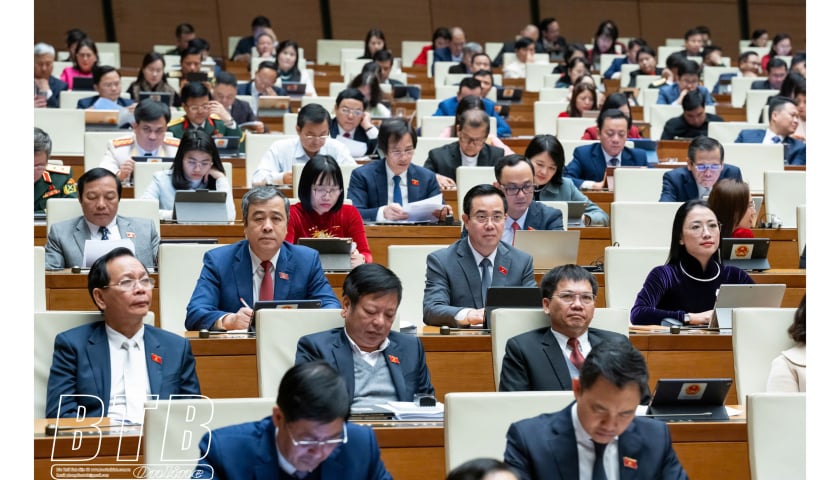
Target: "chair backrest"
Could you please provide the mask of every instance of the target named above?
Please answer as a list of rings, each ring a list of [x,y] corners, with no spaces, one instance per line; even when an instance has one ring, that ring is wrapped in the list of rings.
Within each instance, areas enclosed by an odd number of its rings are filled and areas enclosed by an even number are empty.
[[[626,54],[617,54],[613,53],[613,54],[604,53],[600,55],[600,71],[603,75],[612,64],[615,59],[620,58],[626,58]]]
[[[276,397],[278,386],[285,372],[294,366],[298,341],[302,336],[343,326],[344,320],[340,314],[341,309],[261,309],[256,312],[256,350],[259,393],[260,397]]]
[[[45,247],[41,246],[34,246],[34,263],[33,267],[34,277],[34,312],[46,311],[45,273]]]
[[[296,113],[285,113],[283,117],[284,119],[284,127],[283,134],[287,136],[297,136],[296,126],[298,114]],[[255,164],[255,170],[257,165],[259,163]],[[246,147],[247,150],[247,144]]]
[[[100,57],[100,65],[109,65],[119,70],[121,67],[120,44],[119,42],[96,42],[96,46]],[[105,62],[109,59],[103,57],[109,54],[113,56],[109,63]]]
[[[331,64],[329,65],[341,65],[341,52],[343,48],[359,48],[364,49],[364,40],[345,40],[323,39],[318,39],[316,43],[316,63],[319,65]]]
[[[433,69],[434,85],[436,89],[441,87],[445,85],[446,78],[450,67],[457,65],[460,62],[448,61],[436,61],[432,67]]]
[[[681,105],[667,105],[657,104],[650,106],[650,138],[653,140],[659,140],[662,134],[666,122],[672,118],[682,115],[683,110]]]
[[[721,66],[704,66],[702,70],[703,80],[703,84],[711,93],[718,82],[720,75],[729,73],[738,74],[739,70],[739,67]]]
[[[458,84],[451,84],[445,83],[435,88],[435,100],[440,101],[457,95],[459,88]],[[447,77],[453,76],[453,74],[447,74]],[[457,75],[460,76],[466,76],[464,75]]]
[[[543,75],[543,83],[542,88],[552,88],[555,86],[561,75],[560,73],[555,73],[557,74],[551,73],[553,74],[547,74]]]
[[[666,263],[669,247],[616,247],[610,246],[605,248],[604,258],[605,296],[606,306],[610,308],[630,308],[634,305],[637,294],[641,289],[644,281],[651,269]]]
[[[360,166],[359,164],[349,164],[347,165],[343,164],[339,166],[342,172],[343,187],[345,194],[345,202],[350,200],[346,198],[346,193],[349,188],[350,177],[354,169]],[[295,163],[292,165],[293,169],[293,178],[291,198],[298,198],[298,188],[302,171],[305,165],[302,163]]]
[[[134,171],[134,198],[139,199],[147,189],[152,182],[154,174],[160,171],[168,170],[172,168],[172,163],[168,162],[159,162],[157,163],[136,163]]]
[[[764,193],[764,173],[772,171],[784,171],[784,147],[780,144],[731,143],[729,144],[722,144],[725,151],[725,161],[730,164],[739,167],[744,181],[749,183],[751,192],[756,193]],[[720,122],[712,122],[711,125]]]
[[[765,106],[767,106],[767,99],[772,96],[776,95],[780,92],[777,90],[748,90],[746,93],[745,105],[746,109],[746,116],[747,122],[759,122],[762,111]],[[769,123],[769,119],[765,119],[765,122]]]
[[[309,104],[313,103],[317,103],[323,107],[332,115],[334,114],[335,101],[335,97],[325,96],[303,96],[301,99],[301,108]],[[285,123],[284,126],[285,129]]]
[[[659,89],[644,88],[640,90],[640,94],[637,100],[643,108],[643,120],[650,123],[651,112],[651,107],[657,105],[659,93]]]
[[[806,204],[802,204],[797,206],[796,214],[797,216],[797,236],[799,251],[800,256],[801,256],[806,245]]]
[[[369,59],[364,59],[356,58],[363,54],[363,48],[360,52],[358,49],[342,49],[342,54],[345,58],[341,62],[340,72],[343,76],[348,74],[355,76],[361,73],[362,69],[367,62],[372,61]],[[348,58],[346,57],[353,51],[359,51],[360,53],[354,57]]]
[[[543,134],[556,135],[558,115],[567,109],[568,102],[564,101],[535,101],[533,105],[534,111],[534,128],[535,134]],[[573,138],[580,138],[580,134],[578,136]]]
[[[455,122],[455,116],[427,116],[423,118],[423,127],[421,133],[421,137],[439,137],[442,130],[453,126]],[[491,127],[491,132],[495,131]],[[493,117],[491,120],[495,120]]]
[[[621,65],[620,70],[620,87],[628,87],[630,80],[630,73],[634,71],[639,69],[639,64],[632,64],[626,63]]]
[[[34,109],[34,126],[39,127],[49,134],[52,142],[52,155],[75,155],[80,156],[84,154],[84,137],[85,129],[84,110],[75,109],[75,104],[73,109],[66,109],[42,108]]]
[[[441,245],[425,244],[427,245],[388,245],[388,266],[400,279],[403,289],[402,299],[398,311],[399,318],[419,326],[423,325],[423,301],[425,284],[426,259],[428,254],[447,246]]]
[[[494,167],[486,166],[477,166],[473,167],[461,166],[456,169],[456,182],[458,198],[458,211],[465,214],[462,210],[464,195],[474,186],[480,184],[492,184],[495,180]]]
[[[417,142],[412,159],[412,163],[419,166],[423,166],[428,158],[430,150],[458,141],[457,138],[452,137],[422,136],[417,138]]]
[[[765,77],[732,77],[731,82],[732,89],[731,96],[731,103],[733,107],[739,108],[744,106],[746,98],[747,92],[751,90],[751,87],[754,82],[762,81],[767,79],[766,75]]]
[[[546,74],[551,74],[556,65],[551,63],[531,63],[526,64],[525,91],[532,92],[539,92],[543,86],[543,79]]]
[[[785,350],[794,346],[795,342],[789,336],[787,331],[793,321],[796,308],[734,308],[732,315],[732,336],[735,377],[739,403],[743,405],[747,403],[747,396],[754,393],[765,392],[772,360]]]
[[[766,124],[747,122],[709,122],[708,133],[709,137],[714,138],[723,144],[733,143],[742,130],[753,129],[766,129]],[[727,154],[726,160],[729,159]]]
[[[337,98],[338,94],[342,91],[347,88],[349,82],[329,82],[329,96],[333,98]]]
[[[797,228],[797,207],[806,205],[806,171],[765,171],[764,176],[764,199],[766,216],[774,215],[781,220],[782,228]]]
[[[556,118],[556,137],[563,140],[568,139],[581,139],[586,129],[597,125],[597,120],[593,118],[580,117],[582,118]]]
[[[543,392],[488,392],[448,393],[445,397],[444,434],[446,472],[467,461],[479,457],[488,457],[502,460],[506,444],[506,434],[510,425],[514,422],[546,413],[559,411],[574,401],[574,394],[570,391],[547,391]]]
[[[159,264],[158,269],[159,277],[160,327],[181,336],[185,330],[186,307],[189,302],[203,266],[203,257],[206,252],[221,245],[207,244],[170,244],[164,243],[159,246]]]
[[[156,200],[122,198],[119,203],[118,211],[118,215],[129,217],[147,218],[153,221],[156,231],[160,233],[159,202]],[[73,218],[80,217],[82,213],[81,205],[78,199],[68,198],[50,198],[47,202],[47,211],[46,220],[47,232],[54,223]]]
[[[674,214],[682,202],[652,202],[613,202],[611,206],[611,240],[613,244],[617,244],[622,247],[669,247]]]
[[[646,202],[658,202],[662,187],[662,178],[667,169],[659,168],[616,168],[613,173],[614,183],[614,201],[619,202],[629,201]]]
[[[84,172],[99,166],[108,148],[110,142],[115,139],[130,136],[132,133],[122,130],[117,131],[86,131],[83,133],[84,137]]]
[[[557,209],[561,211],[563,215],[563,229],[568,230],[568,201],[544,201],[540,200],[539,202],[547,206]]]
[[[756,480],[806,480],[806,393],[757,393],[747,397],[747,424],[751,479]]]
[[[435,99],[424,99],[420,98],[422,99],[417,100],[415,104],[416,109],[415,113],[415,117],[417,124],[417,128],[421,128],[423,118],[428,116],[432,116],[438,108],[439,100]]]
[[[175,44],[155,44],[152,49],[153,51],[161,54],[162,55],[167,52],[175,48]]]
[[[565,163],[567,165],[574,159],[573,154],[575,149],[581,146],[588,145],[599,142],[599,140],[583,140],[579,139],[559,139],[564,149]]]
[[[401,52],[402,64],[405,66],[413,66],[413,62],[425,46],[430,43],[427,41],[415,41],[403,40],[401,43]]]
[[[38,346],[34,351],[34,418],[44,418],[46,411],[46,400],[47,386],[53,357],[55,337],[60,333],[75,327],[103,319],[101,312],[85,311],[35,311],[34,316],[34,344]],[[151,311],[144,319],[144,323],[154,326],[154,315]]]
[[[680,42],[675,45],[670,45],[666,44],[657,48],[657,66],[660,67],[665,68],[666,66],[667,57],[673,53],[684,50],[684,40],[679,38]]]
[[[570,97],[570,89],[566,88],[542,87],[539,91],[539,101],[557,101],[568,102]]]
[[[289,138],[289,135],[269,134],[249,134],[245,143],[245,156],[246,178],[246,185],[250,187],[252,178],[255,171],[256,171],[263,156],[273,143],[285,138]],[[286,122],[287,118],[284,116],[284,128],[287,127]],[[294,129],[294,122],[291,127]]]
[[[495,386],[498,391],[502,366],[507,342],[510,338],[529,331],[549,326],[550,322],[548,315],[540,308],[519,309],[513,308],[499,308],[492,312],[491,346],[494,374]],[[615,332],[629,337],[629,308],[596,308],[590,327]]]
[[[450,73],[446,73],[444,82],[442,87],[458,87],[463,78],[473,77],[471,74]],[[445,98],[438,94],[439,91],[436,87],[436,98]],[[457,91],[456,89],[455,92],[448,96],[453,96]],[[447,89],[446,92],[448,93],[453,91]]]
[[[211,430],[247,422],[257,421],[271,414],[272,408],[276,403],[277,383],[273,398],[210,398],[203,396],[189,396],[185,395],[180,398],[164,399],[146,402],[146,407],[143,429],[143,453],[145,464],[158,469],[168,464],[178,464],[179,468],[167,469],[167,478],[189,479],[199,459],[199,450],[198,445],[204,434]]]
[[[752,51],[756,53],[761,58],[769,53],[771,46],[769,43],[764,47],[749,46],[752,40],[748,39],[749,40],[739,40],[739,55],[746,51]]]

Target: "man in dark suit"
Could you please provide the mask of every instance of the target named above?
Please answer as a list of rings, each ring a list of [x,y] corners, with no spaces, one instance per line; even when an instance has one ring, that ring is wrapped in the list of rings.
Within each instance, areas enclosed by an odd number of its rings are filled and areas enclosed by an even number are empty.
[[[453,27],[451,30],[451,39],[448,47],[440,48],[435,48],[433,58],[435,62],[440,61],[448,61],[461,62],[463,58],[463,50],[466,40],[464,31],[459,27]]]
[[[767,79],[756,81],[751,84],[751,89],[775,90],[779,90],[788,72],[788,68],[787,64],[783,59],[776,57],[770,59],[767,65]]]
[[[461,166],[494,166],[504,155],[504,150],[486,143],[490,129],[490,121],[486,112],[479,110],[466,110],[456,120],[456,133],[458,141],[430,150],[429,155],[425,162],[424,167],[434,172],[441,189],[450,189],[456,187],[456,169]]]
[[[135,105],[133,100],[129,98],[125,98],[120,95],[121,87],[120,72],[113,67],[109,66],[95,66],[93,69],[93,76],[94,90],[99,94],[94,96],[82,98],[77,101],[77,109],[112,110],[116,108],[120,108],[120,116],[118,122],[120,128],[128,128],[131,123],[133,111]]]
[[[134,243],[135,254],[138,260],[147,267],[152,268],[157,264],[157,256],[160,237],[152,220],[147,218],[127,217],[117,214],[122,191],[122,185],[114,173],[104,168],[96,167],[84,173],[77,182],[78,199],[81,205],[82,216],[55,223],[50,227],[45,248],[47,269],[61,269],[76,266],[85,266],[84,254],[86,241],[91,240],[114,240],[127,239]]]
[[[486,94],[481,81],[477,76],[482,76],[479,70],[471,77],[467,77],[461,80],[458,92],[456,96],[445,99],[439,102],[438,107],[432,116],[455,116],[457,112],[457,107],[459,103],[464,97],[472,95],[481,97],[487,115],[496,118],[497,122],[497,127],[496,134],[500,139],[511,136],[511,130],[505,119],[498,114],[495,109],[496,103],[486,98]],[[487,87],[487,91],[489,91],[492,85]],[[492,73],[490,77],[492,83]]]
[[[663,176],[663,184],[659,202],[685,202],[689,200],[708,197],[715,183],[722,178],[730,178],[742,183],[742,174],[738,166],[724,165],[724,150],[721,144],[715,139],[704,136],[698,136],[689,144],[688,153],[688,166],[670,169]]]
[[[277,64],[269,60],[260,62],[256,70],[253,75],[253,79],[250,83],[237,85],[237,95],[258,97],[263,95],[270,96],[279,96],[284,94],[283,88],[275,85],[277,78]]]
[[[478,42],[467,42],[464,46],[461,62],[449,68],[448,73],[453,74],[470,74],[476,71],[472,69],[472,59],[474,55],[483,53],[483,48]]]
[[[770,101],[768,112],[770,117],[768,129],[764,130],[757,129],[741,130],[734,143],[751,143],[774,144],[781,143],[784,147],[784,165],[806,165],[806,144],[792,136],[797,129],[800,119],[796,103],[790,98],[778,96]]]
[[[405,204],[427,199],[438,195],[442,196],[433,172],[412,163],[417,136],[414,130],[406,120],[401,118],[391,118],[381,124],[378,139],[378,149],[386,155],[384,159],[374,161],[353,170],[348,187],[348,197],[359,211],[363,219],[369,221],[391,221],[408,220],[408,215],[403,208]],[[434,219],[440,219],[452,213],[452,209],[443,203],[441,208],[433,213]]]
[[[533,166],[526,156],[514,154],[504,157],[495,164],[494,169],[496,181],[493,185],[505,193],[507,205],[507,215],[501,240],[514,246],[516,230],[563,230],[563,218],[562,211],[535,201],[534,196],[535,173]]]
[[[601,189],[606,187],[606,172],[608,166],[648,166],[645,152],[625,148],[630,119],[618,109],[608,109],[600,112],[597,121],[600,142],[589,145],[584,145],[576,148],[573,153],[573,160],[566,165],[564,175],[570,178],[579,189]]]
[[[367,103],[362,92],[354,88],[349,88],[340,92],[336,99],[335,116],[330,122],[330,136],[345,144],[353,157],[357,158],[372,154],[376,148],[379,130],[372,122],[370,113],[366,111]]]
[[[265,125],[256,116],[256,112],[250,103],[236,98],[238,85],[237,79],[232,73],[222,71],[215,78],[215,84],[213,88],[213,98],[220,103],[230,114],[237,125],[241,125],[245,123],[255,123],[253,130],[257,133],[266,133]]]
[[[654,419],[635,417],[635,409],[648,394],[648,372],[643,355],[627,341],[616,342],[604,341],[594,347],[583,363],[579,377],[571,381],[576,402],[558,412],[548,413],[513,423],[508,430],[504,461],[517,473],[520,480],[543,479],[571,480],[581,478],[594,479],[623,478],[684,480],[688,478],[672,446],[668,425],[664,422]]]
[[[371,428],[347,422],[350,412],[350,398],[343,380],[328,364],[321,360],[293,366],[283,377],[278,390],[277,401],[270,416],[258,421],[219,428],[205,434],[198,445],[202,456],[191,478],[240,480],[255,479],[295,480],[300,479],[341,480],[389,480],[393,478],[383,464],[375,435]]]
[[[88,276],[88,292],[103,316],[103,320],[76,327],[56,336],[52,363],[48,383],[46,417],[104,416],[139,423],[143,422],[143,403],[150,394],[166,400],[172,395],[201,395],[189,341],[183,337],[142,323],[151,304],[154,282],[149,276],[145,267],[134,257],[129,249],[120,247],[112,250],[94,262]]]
[[[337,370],[346,385],[354,406],[368,406],[392,401],[413,402],[415,394],[435,396],[426,362],[423,346],[415,335],[408,335],[391,330],[402,295],[402,285],[399,278],[390,270],[380,264],[370,263],[355,267],[347,276],[343,284],[342,315],[345,320],[345,326],[305,336],[298,340],[296,364],[319,360],[324,360]]]
[[[285,242],[289,210],[288,202],[280,191],[271,186],[254,187],[244,195],[242,201],[242,216],[245,228],[245,240],[208,251],[204,256],[203,267],[188,305],[185,325],[188,330],[212,329],[217,330],[245,329],[249,327],[253,313],[252,307],[257,300],[298,299],[320,299],[322,308],[339,308],[339,303],[322,269],[318,253],[310,248]]]
[[[500,377],[499,391],[571,390],[573,378],[577,378],[583,361],[592,349],[604,341],[629,341],[623,335],[613,332],[589,327],[594,315],[598,285],[593,275],[581,267],[572,264],[555,267],[545,274],[541,283],[543,309],[550,321],[550,326],[530,331],[511,338],[507,341]]]
[[[468,234],[448,247],[429,254],[426,261],[426,283],[423,301],[424,324],[440,326],[466,327],[483,323],[485,295],[488,286],[535,286],[532,257],[501,241],[507,207],[503,192],[491,185],[481,183],[471,188],[464,196],[461,219]]]
[[[534,43],[536,53],[546,53],[544,45],[540,40],[540,30],[536,25],[528,24],[522,29],[517,37],[517,39],[524,37],[530,38]],[[511,40],[513,41],[504,42],[502,47],[497,54],[495,58],[492,62],[492,66],[497,67],[503,67],[504,53],[515,53],[515,46],[516,40]],[[489,67],[487,70],[491,70]]]
[[[703,95],[697,90],[686,93],[682,101],[683,114],[668,120],[665,124],[660,138],[663,140],[672,140],[676,138],[694,138],[700,136],[706,136],[708,133],[708,126],[710,121],[720,122],[724,121],[723,118],[714,114],[706,113]]]
[[[58,108],[60,93],[68,89],[68,85],[53,75],[53,70],[56,53],[54,47],[42,42],[34,45],[34,108]]]

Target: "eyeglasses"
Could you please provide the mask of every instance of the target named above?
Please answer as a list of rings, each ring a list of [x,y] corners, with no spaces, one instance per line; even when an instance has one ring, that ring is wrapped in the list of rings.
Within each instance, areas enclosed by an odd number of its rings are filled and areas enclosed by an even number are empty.
[[[459,139],[463,142],[469,145],[476,146],[482,145],[485,141],[487,137],[478,138],[474,138],[468,137],[462,134],[460,136],[459,134]]]
[[[339,109],[344,115],[348,115],[361,116],[364,114],[364,111],[359,109],[353,109],[345,107],[343,107]]]
[[[199,105],[189,105],[185,108],[193,113],[197,113],[203,111],[208,111],[210,107],[209,103],[205,104]]]
[[[505,221],[505,215],[503,214],[485,215],[487,214],[477,214],[475,215],[470,215],[470,218],[476,221],[477,223],[484,224],[488,223],[488,221],[492,221],[492,223],[497,224],[501,223]]]
[[[686,229],[695,235],[700,235],[704,230],[708,230],[710,234],[715,234],[719,232],[721,226],[720,222],[711,222],[707,224],[694,223],[688,226]]]
[[[325,141],[331,137],[328,135],[317,136],[315,135],[304,135],[303,139],[304,138],[307,141],[311,142],[322,141],[326,142]]]
[[[187,161],[186,164],[189,170],[190,169],[206,169],[211,167],[212,166],[212,162],[199,162]]]
[[[582,305],[590,305],[594,303],[596,297],[593,293],[583,292],[575,292],[566,291],[556,294],[552,295],[552,297],[556,297],[563,303],[569,305],[574,303],[576,299],[579,299]]]
[[[534,191],[534,184],[527,184],[519,186],[512,184],[508,185],[502,185],[504,192],[509,196],[514,196],[521,192],[527,195]]]
[[[135,286],[139,284],[142,288],[147,289],[154,287],[155,283],[154,279],[149,277],[145,277],[140,279],[124,279],[114,284],[110,284],[103,287],[102,288],[116,287],[124,291],[130,291],[135,288]]]
[[[313,187],[312,190],[316,196],[332,196],[340,193],[343,189],[339,187]]]
[[[290,439],[295,447],[306,448],[311,448],[334,447],[338,445],[347,443],[348,439],[347,435],[346,422],[343,425],[343,435],[339,438],[321,441],[315,440],[304,440],[300,441],[296,440],[290,431],[286,429]]]
[[[706,170],[717,171],[723,168],[721,164],[695,164],[694,167],[698,172],[705,172]]]
[[[409,157],[409,158],[413,156],[415,150],[413,149],[407,149],[403,151],[394,150],[388,152],[388,156],[390,156],[396,158],[404,158]]]

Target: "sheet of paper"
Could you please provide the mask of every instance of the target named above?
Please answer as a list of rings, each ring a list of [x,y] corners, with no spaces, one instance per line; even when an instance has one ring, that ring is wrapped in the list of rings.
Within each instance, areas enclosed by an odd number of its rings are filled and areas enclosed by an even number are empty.
[[[442,193],[429,198],[415,202],[409,203],[403,206],[403,210],[409,215],[408,221],[438,220],[434,217],[434,211],[442,208]]]
[[[92,106],[93,109],[98,110],[119,110],[123,108],[116,102],[106,98],[100,97]]]
[[[130,239],[116,239],[114,240],[86,240],[84,250],[84,266],[82,267],[88,268],[100,257],[106,253],[118,247],[127,247],[133,254],[135,251],[135,245]]]

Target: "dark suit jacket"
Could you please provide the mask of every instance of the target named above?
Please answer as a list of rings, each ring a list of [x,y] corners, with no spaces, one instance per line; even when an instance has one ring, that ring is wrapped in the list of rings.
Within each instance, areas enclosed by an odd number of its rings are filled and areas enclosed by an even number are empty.
[[[548,326],[511,337],[507,342],[500,376],[499,391],[523,391],[572,390],[572,379],[563,351]],[[626,337],[614,332],[593,328],[588,329],[589,341],[593,348],[605,340],[618,341],[627,341]]]
[[[526,229],[531,230],[563,230],[563,216],[562,211],[533,200],[528,209],[524,224]]]
[[[366,155],[370,155],[376,150],[378,139],[369,139],[365,131],[359,126],[354,130],[352,139],[359,142],[368,144],[367,145]],[[330,136],[333,138],[337,138],[339,134],[339,130],[336,118],[332,118],[329,125],[330,131]]]
[[[349,184],[348,197],[359,211],[364,220],[375,221],[378,209],[388,203],[388,180],[386,171],[385,160],[381,159],[369,163],[353,170]],[[440,194],[439,186],[434,173],[425,168],[412,164],[407,169],[408,189],[408,202],[414,202]]]
[[[53,357],[47,389],[46,418],[75,416],[78,407],[82,406],[87,409],[87,416],[107,416],[111,393],[110,350],[104,321],[97,321],[65,331],[56,336]],[[159,395],[162,400],[176,394],[200,394],[199,382],[196,375],[195,360],[188,340],[183,337],[147,324],[144,328],[143,340],[151,394]],[[149,360],[153,354],[160,357],[160,362]],[[89,395],[77,397],[66,397],[62,400],[60,395]]]
[[[469,238],[462,238],[447,247],[427,255],[426,283],[423,301],[423,311],[424,323],[438,326],[442,325],[457,326],[454,316],[463,308],[483,309],[481,285],[481,277],[468,242]],[[494,263],[491,286],[535,286],[533,260],[530,255],[503,242],[499,242]]]
[[[412,402],[416,393],[428,394],[434,396],[434,392],[426,362],[423,346],[417,337],[392,331],[388,336],[390,343],[383,353],[399,401]],[[334,329],[304,336],[299,339],[297,347],[296,364],[317,360],[324,360],[334,367],[344,379],[351,399],[355,397],[355,384],[353,352],[343,326]],[[396,362],[391,360],[392,357],[397,358]]]
[[[603,180],[606,172],[607,164],[601,146],[601,142],[592,144],[580,146],[575,149],[573,153],[573,160],[566,165],[564,171],[564,176],[571,178],[575,185],[579,188],[585,179],[597,182]],[[624,148],[621,153],[620,166],[647,166],[647,158],[644,152],[628,148]]]
[[[786,165],[806,165],[806,144],[799,140],[789,137],[785,137],[782,141],[784,148],[784,161]],[[765,136],[766,130],[753,129],[742,130],[736,138],[734,143],[762,143]]]
[[[448,71],[448,73],[453,74],[467,74],[472,73],[467,70],[467,66],[462,62],[461,62],[456,65],[451,66]]]
[[[699,192],[696,183],[692,174],[687,167],[679,167],[667,171],[663,176],[663,184],[659,202],[685,202],[689,200],[699,198]],[[739,182],[743,182],[741,170],[735,165],[724,164],[721,174],[719,179],[729,178],[734,179]]]
[[[253,274],[248,241],[243,240],[236,243],[213,249],[204,254],[203,267],[188,305],[185,325],[187,330],[210,329],[215,322],[225,314],[237,312],[242,306],[241,299],[248,305],[253,307]],[[320,299],[323,308],[340,308],[340,305],[322,269],[318,254],[314,249],[298,245],[293,245],[284,241],[281,247],[275,270],[274,281],[274,299]]]
[[[545,414],[513,423],[507,431],[507,445],[503,460],[518,473],[520,480],[540,479],[575,480],[579,478],[578,452],[571,415],[572,404],[558,412]],[[620,480],[687,480],[687,476],[672,446],[667,423],[648,418],[636,417],[618,438]],[[621,464],[624,458],[632,458],[634,467]]]
[[[48,85],[50,89],[52,94],[47,100],[47,108],[60,108],[60,92],[68,89],[68,85],[61,80],[51,75],[48,79]]]
[[[497,118],[497,129],[496,136],[503,138],[511,136],[511,130],[505,119],[498,114],[495,109],[496,104],[492,101],[485,98],[482,98],[486,113],[491,117]],[[454,96],[443,100],[438,103],[438,107],[433,116],[456,116],[458,101]]]
[[[59,269],[84,265],[84,250],[86,241],[90,238],[90,232],[83,216],[59,222],[51,226],[48,233],[46,248],[46,269]],[[145,267],[154,267],[157,263],[158,248],[160,237],[151,220],[146,218],[126,217],[117,214],[116,221],[121,237],[130,239],[135,244],[135,256]]]
[[[248,122],[256,121],[257,119],[249,103],[239,99],[235,99],[231,107],[230,113],[237,125]]]
[[[92,107],[100,98],[99,94],[94,96],[79,99],[77,103],[77,109],[86,109]],[[122,107],[128,107],[135,102],[129,98],[119,97],[116,103]]]
[[[456,139],[453,143],[435,148],[429,151],[429,155],[425,162],[424,167],[434,172],[445,176],[455,180],[457,168],[462,165],[459,143]],[[484,144],[477,158],[477,166],[486,166],[493,167],[496,163],[504,157],[504,150],[495,146]]]
[[[202,456],[192,477],[221,480],[272,480],[293,479],[293,477],[281,472],[277,450],[275,427],[270,416],[260,421],[239,424],[217,429],[205,434],[198,446]],[[322,480],[389,480],[393,477],[386,469],[381,459],[378,444],[371,428],[346,422],[348,442],[339,446],[326,458],[314,472]]]
[[[750,89],[757,90],[778,90],[773,88],[770,84],[769,80],[758,80],[751,83]]]
[[[435,62],[440,61],[453,61],[452,54],[448,47],[444,47],[442,48],[438,48],[434,49],[433,59]]]
[[[252,95],[253,87],[253,81],[245,84],[239,84],[237,87],[237,95]],[[277,96],[284,95],[284,90],[280,87],[275,85],[271,87],[274,91]]]
[[[687,123],[684,114],[669,119],[664,126],[660,139],[665,140],[671,140],[677,137],[686,138],[694,138],[698,136],[708,136],[708,126],[710,122],[721,122],[725,119],[714,114],[707,113],[705,121],[701,127],[696,127]]]

